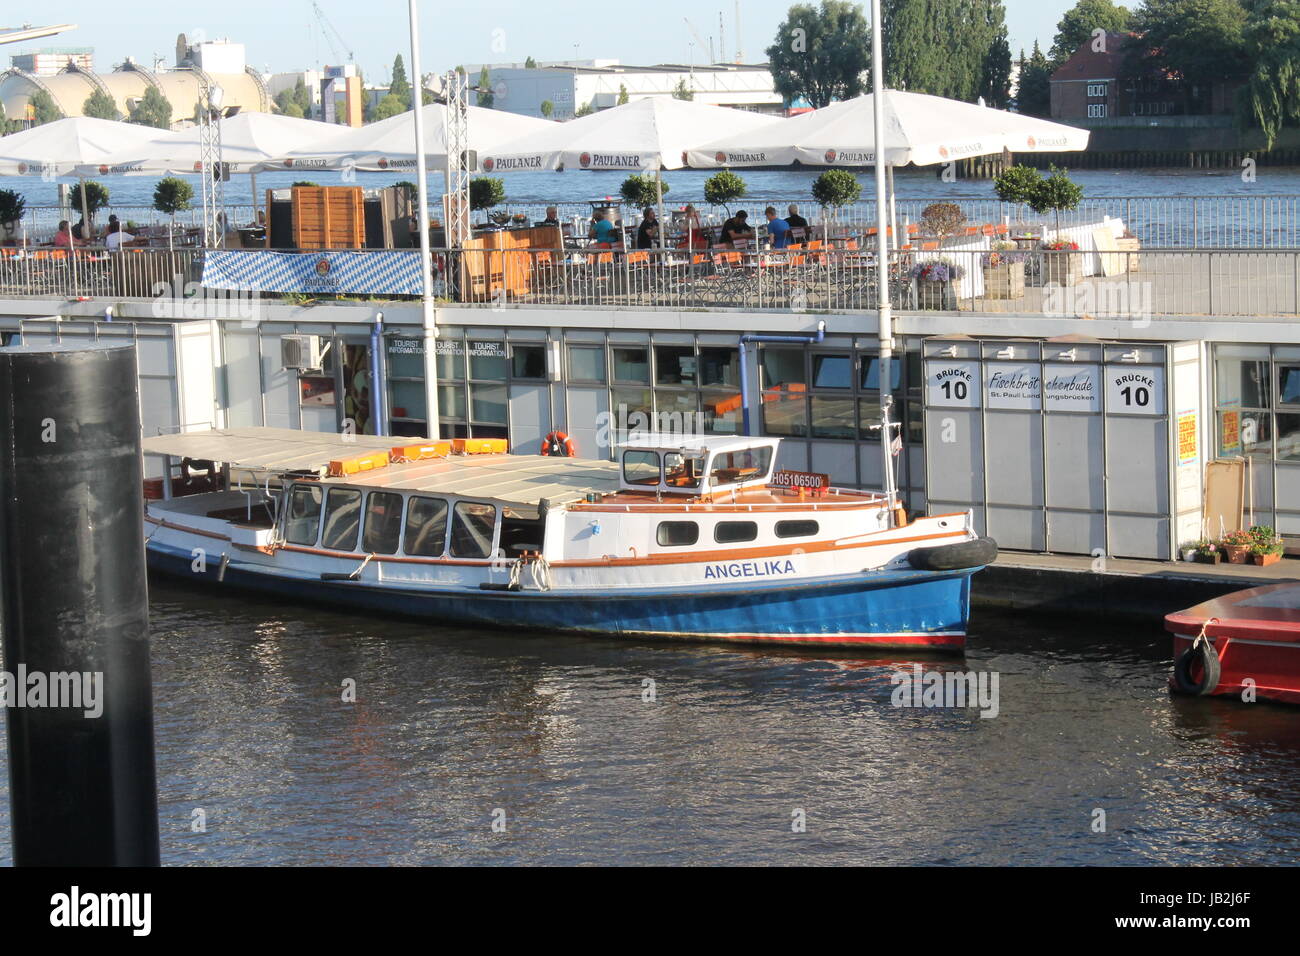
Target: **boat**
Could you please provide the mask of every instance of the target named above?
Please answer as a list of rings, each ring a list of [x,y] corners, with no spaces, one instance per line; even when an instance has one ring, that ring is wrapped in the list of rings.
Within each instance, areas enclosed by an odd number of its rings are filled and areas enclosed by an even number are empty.
[[[506,453],[505,441],[457,439],[393,446],[394,438],[236,427],[145,438],[144,453],[165,457],[164,479],[151,481],[145,515],[148,560],[153,569],[226,587],[249,588],[304,601],[413,616],[439,623],[582,633],[642,639],[679,639],[830,648],[909,649],[960,652],[965,643],[972,575],[996,556],[996,544],[976,534],[970,512],[908,518],[893,495],[831,487],[826,476],[776,470],[780,438],[646,433],[628,438],[613,461]]]
[[[1165,616],[1166,629],[1173,633],[1174,667],[1169,684],[1175,692],[1204,696],[1235,696],[1300,705],[1300,582],[1288,582],[1244,589]]]

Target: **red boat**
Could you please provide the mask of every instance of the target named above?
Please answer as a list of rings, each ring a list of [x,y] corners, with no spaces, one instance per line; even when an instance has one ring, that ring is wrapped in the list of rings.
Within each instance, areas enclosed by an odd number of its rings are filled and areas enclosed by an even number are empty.
[[[1243,695],[1249,688],[1256,698],[1300,705],[1300,581],[1241,590],[1165,616],[1166,629],[1174,634],[1174,669],[1169,681],[1172,688],[1178,692],[1199,695]]]

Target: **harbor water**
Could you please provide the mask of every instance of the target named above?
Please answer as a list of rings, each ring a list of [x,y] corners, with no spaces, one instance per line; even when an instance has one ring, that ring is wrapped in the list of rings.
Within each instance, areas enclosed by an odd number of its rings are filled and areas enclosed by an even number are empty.
[[[829,656],[823,653],[462,630],[287,604],[151,579],[155,710],[163,862],[170,865],[281,864],[1230,864],[1295,862],[1300,856],[1300,723],[1293,707],[1169,696],[1170,643],[1157,622],[1129,626],[975,611],[966,658]],[[898,706],[895,673],[965,670],[997,676],[996,717],[972,708]],[[0,862],[11,863],[7,792],[0,795]]]

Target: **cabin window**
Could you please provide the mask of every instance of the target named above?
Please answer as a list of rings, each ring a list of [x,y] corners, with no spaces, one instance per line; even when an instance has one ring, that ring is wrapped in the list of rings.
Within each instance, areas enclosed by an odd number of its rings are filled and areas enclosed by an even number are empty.
[[[427,557],[441,557],[445,551],[448,506],[445,500],[412,495],[408,502],[405,529],[405,543],[404,550],[407,555]]]
[[[295,484],[291,490],[285,528],[285,540],[291,544],[314,546],[318,536],[323,495],[321,487],[315,485]]]
[[[698,488],[701,484],[705,467],[705,460],[698,456],[685,456],[677,452],[671,452],[664,455],[665,483],[671,488]]]
[[[803,537],[815,535],[819,532],[819,522],[810,520],[788,520],[776,522],[775,533],[778,538],[784,538]]]
[[[402,498],[400,494],[373,492],[368,496],[363,539],[363,549],[366,553],[389,554],[395,553],[399,546],[402,527]]]
[[[699,529],[697,523],[692,521],[664,521],[659,523],[656,536],[657,542],[660,546],[671,547],[689,546],[697,543],[699,535]]]
[[[770,446],[764,447],[744,449],[715,455],[712,463],[711,482],[714,486],[765,479],[771,465],[772,451]]]
[[[356,550],[361,513],[361,492],[355,489],[339,488],[331,488],[328,495],[322,539],[322,547],[328,549],[350,551]]]
[[[641,450],[630,450],[623,453],[623,479],[626,484],[637,485],[658,486],[660,479],[660,460],[658,452]]]
[[[496,510],[495,506],[479,503],[462,501],[455,505],[451,537],[451,553],[454,557],[478,559],[484,559],[491,556],[496,520]]]
[[[714,534],[715,542],[723,544],[748,542],[757,539],[757,524],[753,521],[726,521],[718,523],[715,527]]]

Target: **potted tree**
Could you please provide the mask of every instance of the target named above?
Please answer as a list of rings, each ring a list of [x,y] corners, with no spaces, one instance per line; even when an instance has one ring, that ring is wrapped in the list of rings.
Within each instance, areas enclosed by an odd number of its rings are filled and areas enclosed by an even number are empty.
[[[1031,199],[1042,181],[1042,177],[1036,169],[1022,164],[1017,164],[1004,169],[994,180],[994,189],[999,199],[1003,202],[1017,206],[1017,221],[1022,220],[1023,208],[1029,205]]]
[[[981,258],[983,273],[985,296],[996,299],[1011,299],[1024,297],[1025,291],[1025,266],[1026,254],[1018,250],[1015,242],[1004,240],[994,242],[990,251],[983,254]]]
[[[925,235],[944,240],[964,230],[966,217],[957,204],[945,202],[930,203],[923,209],[919,222],[920,227]]]
[[[660,195],[666,195],[669,191],[669,185],[665,182],[660,183],[661,193],[656,192],[656,178],[648,174],[632,174],[625,179],[620,188],[620,195],[627,203],[640,209],[649,206],[655,206]]]
[[[25,198],[17,191],[4,189],[0,191],[0,231],[6,244],[12,244],[15,240],[15,236],[20,222],[25,212]]]
[[[1044,260],[1044,282],[1056,282],[1061,285],[1073,285],[1079,281],[1082,271],[1077,244],[1060,238],[1060,211],[1076,209],[1083,197],[1082,188],[1068,178],[1067,171],[1053,166],[1049,168],[1051,174],[1032,189],[1028,204],[1037,213],[1053,212],[1055,217],[1055,233],[1057,237],[1052,243],[1044,244],[1048,251]]]
[[[169,251],[172,247],[174,228],[174,219],[177,212],[190,209],[193,196],[193,188],[187,181],[174,177],[165,177],[157,182],[153,196],[153,208],[169,217]]]
[[[1062,286],[1072,286],[1081,280],[1081,262],[1078,254],[1079,244],[1067,239],[1052,239],[1043,244],[1042,280],[1044,284],[1052,283]]]
[[[505,189],[503,180],[491,177],[477,177],[471,181],[469,190],[471,211],[485,211],[489,210],[505,201]]]
[[[706,201],[712,206],[723,206],[729,218],[731,214],[729,206],[733,202],[745,196],[747,192],[747,184],[741,177],[728,169],[724,169],[707,178],[703,185],[703,194]]]
[[[88,226],[93,227],[95,213],[109,205],[109,190],[97,181],[88,180],[72,190],[71,206],[85,219]],[[85,204],[87,208],[83,208],[83,193],[85,200]]]
[[[830,239],[830,223],[837,219],[838,210],[842,207],[856,202],[861,194],[861,186],[856,176],[847,170],[833,169],[824,172],[814,180],[811,191],[814,199],[823,209],[823,222],[824,238]]]
[[[916,283],[920,308],[950,311],[956,311],[958,307],[956,292],[952,281],[962,279],[965,271],[962,266],[945,259],[936,259],[915,264],[910,271],[910,276]]]

